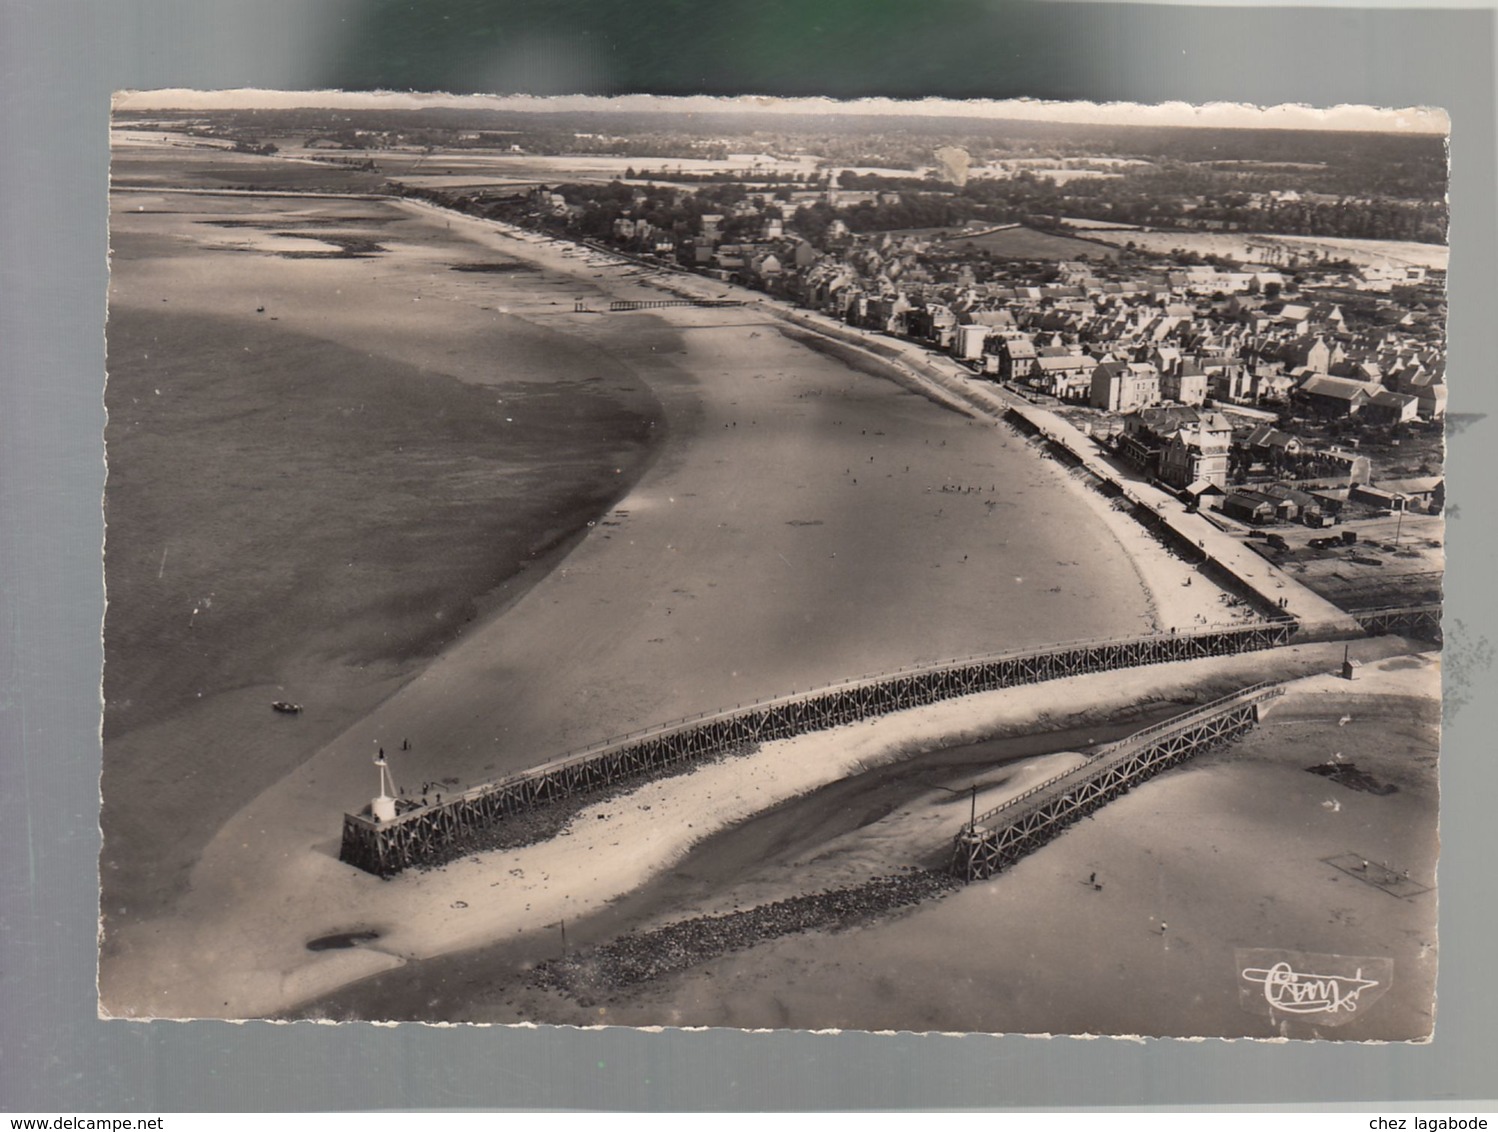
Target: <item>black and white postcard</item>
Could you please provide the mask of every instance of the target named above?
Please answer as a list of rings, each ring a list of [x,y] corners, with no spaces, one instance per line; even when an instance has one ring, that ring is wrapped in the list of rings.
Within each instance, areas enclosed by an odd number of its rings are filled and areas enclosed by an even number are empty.
[[[99,1008],[110,1018],[260,1018],[601,1026],[1428,1041],[1435,1026],[1446,368],[1447,116],[1435,110],[441,96],[167,91],[119,94],[112,112]]]

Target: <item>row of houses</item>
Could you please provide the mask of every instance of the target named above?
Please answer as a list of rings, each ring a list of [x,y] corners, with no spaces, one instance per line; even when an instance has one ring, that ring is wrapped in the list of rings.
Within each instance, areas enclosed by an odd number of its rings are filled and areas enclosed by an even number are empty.
[[[1313,376],[1334,377],[1364,385],[1363,396],[1344,398],[1345,385],[1314,382],[1298,403],[1322,415],[1355,416],[1372,406],[1364,419],[1379,423],[1442,418],[1446,410],[1445,348],[1389,329],[1357,334],[1346,331],[1339,308],[1327,304],[1280,306],[1281,315],[1293,320],[1268,328],[1175,302],[1161,301],[1147,289],[1132,297],[1077,294],[1082,287],[1016,288],[997,296],[991,288],[948,289],[939,295],[918,287],[867,288],[852,264],[818,262],[805,276],[801,302],[867,329],[927,341],[997,380],[1022,383],[1060,400],[1122,411],[1163,400],[1199,405],[1206,400],[1245,405],[1289,403]],[[1153,394],[1141,366],[1152,366],[1164,388]],[[1112,389],[1094,391],[1094,379],[1106,378]],[[1099,375],[1101,365],[1124,366]],[[1327,321],[1307,322],[1307,314]]]
[[[1253,526],[1293,521],[1315,528],[1331,526],[1351,503],[1381,511],[1439,511],[1444,504],[1444,480],[1438,475],[1373,483],[1368,458],[1349,451],[1311,449],[1292,436],[1266,425],[1236,437],[1231,423],[1222,413],[1181,406],[1151,406],[1127,414],[1112,445],[1118,457],[1176,490],[1189,505],[1201,507],[1210,503],[1228,517]],[[1305,459],[1301,469],[1316,473],[1300,481],[1231,485],[1229,481],[1234,461],[1268,461],[1282,472],[1289,469],[1286,455]]]
[[[1314,528],[1330,527],[1353,504],[1385,512],[1410,511],[1439,512],[1444,503],[1444,479],[1438,476],[1388,481],[1381,485],[1355,484],[1344,487],[1320,487],[1308,490],[1277,483],[1251,488],[1237,488],[1223,492],[1216,505],[1223,515],[1243,523],[1258,526],[1280,523],[1297,523]]]
[[[701,214],[695,232],[666,231],[639,217],[622,216],[614,223],[614,238],[642,250],[675,255],[682,263],[719,278],[755,286],[866,329],[927,342],[997,380],[1021,384],[1062,401],[1120,413],[1159,404],[1288,405],[1311,415],[1380,424],[1442,419],[1446,410],[1445,345],[1425,327],[1398,324],[1354,332],[1338,302],[1316,296],[1321,285],[1336,285],[1327,293],[1356,295],[1360,279],[1322,275],[1295,297],[1282,296],[1292,282],[1276,269],[1226,270],[1209,266],[1120,270],[1100,263],[1068,261],[1057,264],[1044,283],[1017,278],[977,280],[972,254],[934,234],[891,233],[859,237],[834,220],[822,251],[788,229],[784,217],[791,205],[754,192],[719,213]],[[542,211],[575,208],[542,186],[533,201]],[[738,237],[724,235],[730,220]]]
[[[953,354],[1003,381],[1019,382],[1067,402],[1090,400],[1090,367],[1107,361],[1152,365],[1166,385],[1160,398],[1198,405],[1209,397],[1218,402],[1248,405],[1291,402],[1297,390],[1307,390],[1301,401],[1320,416],[1353,416],[1372,404],[1372,420],[1442,419],[1446,411],[1445,352],[1427,344],[1410,344],[1384,336],[1342,336],[1343,340],[1319,334],[1285,337],[1207,334],[1180,324],[1152,334],[1163,318],[1143,327],[1124,328],[1116,338],[1072,337],[1047,325],[1047,320],[1018,318],[1013,330],[958,324]],[[1313,378],[1337,378],[1335,382],[1306,383]],[[1354,385],[1362,388],[1362,396],[1353,396]],[[1095,399],[1098,407],[1117,407]]]
[[[1310,375],[1321,374],[1377,383],[1393,393],[1417,397],[1417,416],[1438,420],[1445,412],[1444,349],[1424,328],[1399,325],[1354,333],[1339,303],[1310,296],[1286,300],[1276,297],[1288,282],[1280,273],[1266,270],[1233,272],[1202,268],[1140,272],[1129,278],[1104,278],[1091,263],[1058,263],[1051,283],[975,282],[970,266],[955,258],[942,269],[923,254],[938,245],[926,238],[887,235],[859,238],[831,253],[793,252],[795,269],[748,281],[866,329],[924,340],[1002,381],[1023,381],[1064,400],[1089,401],[1094,367],[1102,362],[1152,363],[1164,378],[1186,377],[1187,395],[1163,397],[1195,403],[1189,390],[1205,376],[1208,398],[1237,404],[1282,403]],[[1171,363],[1144,356],[1152,348],[1174,355]],[[1379,410],[1397,409],[1386,397]]]

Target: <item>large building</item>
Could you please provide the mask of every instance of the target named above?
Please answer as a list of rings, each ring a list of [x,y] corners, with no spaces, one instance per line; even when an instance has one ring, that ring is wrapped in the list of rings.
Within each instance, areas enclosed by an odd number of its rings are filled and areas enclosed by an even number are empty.
[[[1231,424],[1221,413],[1202,411],[1188,407],[1158,406],[1144,408],[1128,415],[1124,421],[1124,430],[1119,439],[1119,451],[1131,462],[1170,485],[1181,489],[1208,484],[1224,490],[1227,484],[1232,433]]]
[[[1294,392],[1294,399],[1301,405],[1320,416],[1344,417],[1357,415],[1368,405],[1379,386],[1350,379],[1314,374],[1305,379]]]
[[[1126,412],[1160,403],[1161,397],[1159,373],[1153,365],[1147,363],[1103,362],[1093,371],[1090,406],[1116,412]]]
[[[970,361],[980,359],[984,352],[984,347],[991,330],[989,326],[972,323],[963,323],[956,326],[951,348],[952,355],[958,359]]]
[[[1160,378],[1161,395],[1164,400],[1190,406],[1200,406],[1205,402],[1208,391],[1208,376],[1195,359],[1186,359],[1171,371],[1162,371]]]
[[[1033,342],[1029,338],[1018,335],[1005,337],[998,348],[998,375],[1001,380],[1022,380],[1028,377],[1037,355]]]
[[[1097,367],[1097,361],[1089,355],[1067,355],[1061,356],[1043,356],[1034,360],[1029,381],[1038,389],[1063,401],[1087,401],[1090,394],[1093,373]]]
[[[1163,481],[1179,489],[1204,482],[1219,488],[1227,487],[1232,429],[1220,414],[1209,413],[1196,423],[1183,426],[1168,439],[1161,452],[1159,474]]]

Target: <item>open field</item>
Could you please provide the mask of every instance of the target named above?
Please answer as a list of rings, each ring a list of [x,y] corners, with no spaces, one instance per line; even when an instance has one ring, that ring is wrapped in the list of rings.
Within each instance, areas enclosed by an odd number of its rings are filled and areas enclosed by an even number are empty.
[[[1083,255],[1093,258],[1114,259],[1118,253],[1109,245],[1049,233],[1016,225],[976,236],[966,235],[961,228],[927,228],[894,230],[888,234],[895,238],[907,236],[933,241],[940,247],[951,249],[974,249],[988,252],[998,258],[1046,260],[1050,261],[1073,260]]]
[[[376,150],[367,152],[388,175],[401,180],[412,174],[433,175],[447,173],[459,176],[490,175],[507,180],[576,181],[580,182],[622,179],[631,168],[643,178],[660,171],[707,175],[749,172],[764,175],[772,172],[788,174],[814,172],[815,160],[765,159],[750,155],[731,155],[725,159],[636,157],[597,154],[546,155],[458,150],[449,150],[430,155],[403,151]]]
[[[1022,227],[1005,229],[975,237],[957,236],[942,242],[948,247],[965,249],[970,248],[986,252],[998,258],[1048,260],[1072,260],[1084,255],[1090,258],[1113,259],[1118,254],[1108,246]]]
[[[1445,525],[1443,517],[1411,514],[1346,521],[1331,529],[1318,531],[1295,525],[1279,525],[1273,529],[1287,545],[1287,551],[1275,550],[1259,539],[1247,543],[1302,584],[1351,611],[1440,601],[1445,565]],[[1356,532],[1359,541],[1354,546],[1319,549],[1308,546],[1311,539],[1348,531]]]
[[[1098,231],[1139,231],[1139,225],[1118,223],[1109,221],[1074,217],[1061,217],[1062,222],[1069,228],[1085,232]]]
[[[309,160],[301,161],[232,152],[211,142],[191,147],[179,140],[175,144],[152,146],[139,145],[122,152],[111,165],[111,184],[117,187],[144,188],[177,187],[209,189],[221,188],[315,192],[379,192],[386,184],[382,173]]]

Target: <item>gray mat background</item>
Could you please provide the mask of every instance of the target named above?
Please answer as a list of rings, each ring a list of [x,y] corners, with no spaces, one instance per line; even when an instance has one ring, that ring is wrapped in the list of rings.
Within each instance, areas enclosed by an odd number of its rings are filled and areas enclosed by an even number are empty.
[[[1453,118],[1450,406],[1454,414],[1491,414],[1496,399],[1494,17],[1488,9],[1233,8],[986,0],[630,0],[255,0],[0,1],[0,1109],[12,1111],[226,1111],[410,1109],[860,1109],[1391,1103],[1461,1108],[1493,1095],[1495,988],[1493,679],[1484,642],[1495,641],[1492,418],[1452,427],[1448,496],[1462,511],[1449,528],[1447,673],[1453,700],[1467,699],[1447,728],[1442,767],[1441,963],[1437,1038],[1425,1047],[1143,1042],[895,1035],[274,1025],[100,1023],[94,1006],[103,459],[102,455],[108,97],[115,88],[369,88],[550,93],[730,93],[1063,98],[1446,106]]]

